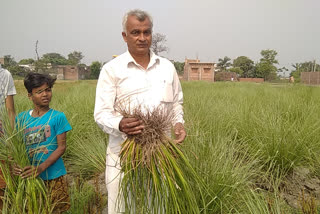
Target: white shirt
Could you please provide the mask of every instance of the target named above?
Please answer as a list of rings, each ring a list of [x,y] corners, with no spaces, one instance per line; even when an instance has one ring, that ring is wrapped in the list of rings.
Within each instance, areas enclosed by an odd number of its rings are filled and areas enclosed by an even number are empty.
[[[146,70],[135,61],[128,51],[104,65],[102,69],[97,83],[94,116],[96,122],[103,131],[109,134],[109,149],[114,153],[120,152],[120,144],[125,140],[125,135],[119,129],[119,124],[123,116],[115,111],[115,106],[122,103],[130,103],[130,110],[139,105],[149,109],[157,107],[160,105],[166,110],[173,109],[174,119],[173,124],[180,122],[184,124],[182,102],[183,104],[183,95],[179,79],[173,64],[167,59],[157,56],[150,51],[150,61]]]
[[[5,100],[9,95],[14,95],[16,94],[16,90],[15,88],[13,79],[10,72],[7,70],[2,68],[0,64],[0,107],[4,106]]]

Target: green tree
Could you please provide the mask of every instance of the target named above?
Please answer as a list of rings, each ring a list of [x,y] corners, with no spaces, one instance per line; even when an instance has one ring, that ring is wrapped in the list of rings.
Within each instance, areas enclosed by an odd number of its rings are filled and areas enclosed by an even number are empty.
[[[238,73],[241,77],[253,77],[254,73],[254,68],[255,70],[254,63],[252,60],[245,56],[240,56],[233,60],[233,68],[240,68],[238,69],[229,69],[230,71]]]
[[[91,73],[90,78],[93,79],[98,79],[100,73],[101,67],[102,69],[102,64],[100,62],[96,61],[94,61],[90,66]]]
[[[3,67],[5,68],[9,68],[8,67],[17,65],[17,62],[13,59],[15,58],[11,57],[11,55],[5,55],[4,58],[4,63]]]
[[[83,52],[73,51],[72,53],[68,54],[68,61],[70,65],[79,65],[81,61],[84,57],[82,53]]]
[[[175,63],[174,61],[174,65],[176,70],[179,75],[183,75],[184,71],[184,67],[185,63],[184,62],[180,62],[176,61]]]
[[[12,75],[15,75],[24,76],[27,71],[27,70],[19,66],[18,64],[11,55],[5,55],[4,58],[4,63],[3,67],[10,71]]]
[[[51,63],[51,65],[65,65],[69,64],[68,60],[65,57],[58,53],[47,53],[42,56],[41,60],[43,60],[43,62],[47,63]]]
[[[157,55],[162,52],[166,52],[168,51],[168,47],[165,44],[166,40],[166,36],[162,34],[158,33],[156,33],[152,35],[152,39],[151,50]]]
[[[26,59],[23,59],[19,61],[19,64],[22,65],[27,65],[32,64],[36,61],[34,59],[30,58]]]
[[[237,74],[241,77],[243,77],[243,75],[244,71],[239,67],[233,67],[228,70],[231,72],[233,72]]]
[[[262,55],[262,59],[261,57],[260,62],[264,63],[273,64],[278,64],[278,60],[276,58],[277,52],[274,50],[266,49],[268,50],[263,50],[259,53]]]
[[[275,66],[269,63],[265,62],[259,62],[256,66],[256,71],[255,73],[256,77],[260,78],[264,78],[264,80],[271,80],[275,79],[277,75],[276,76],[277,68]]]
[[[231,58],[230,58],[226,56],[222,59],[220,57],[218,60],[218,65],[217,63],[218,67],[222,70],[220,71],[227,71],[228,67],[232,66],[231,65]]]
[[[278,60],[276,58],[277,52],[274,50],[266,49],[268,50],[262,50],[260,53],[262,57],[260,60],[260,61],[256,66],[256,73],[255,71],[256,77],[263,78],[265,79],[263,80],[272,80],[276,78],[277,78],[277,70],[278,70],[275,64],[278,64]]]

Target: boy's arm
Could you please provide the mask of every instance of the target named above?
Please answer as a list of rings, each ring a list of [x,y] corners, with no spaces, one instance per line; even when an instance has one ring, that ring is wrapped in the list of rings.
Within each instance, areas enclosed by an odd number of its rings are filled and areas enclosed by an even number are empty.
[[[24,167],[23,171],[21,174],[22,178],[26,178],[34,175],[36,177],[44,171],[50,166],[58,160],[64,153],[66,149],[66,133],[68,132],[65,132],[57,136],[57,140],[58,146],[56,150],[52,152],[52,153],[48,158],[47,160],[46,160],[38,166],[30,166]]]

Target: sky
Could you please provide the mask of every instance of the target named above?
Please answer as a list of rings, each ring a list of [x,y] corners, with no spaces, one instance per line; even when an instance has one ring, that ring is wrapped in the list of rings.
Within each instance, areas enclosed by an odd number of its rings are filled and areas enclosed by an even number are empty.
[[[183,62],[186,58],[193,59],[197,58],[204,62],[218,62],[218,59],[228,55],[232,60],[239,56],[246,56],[256,62],[261,58],[260,52],[264,49],[272,49],[277,51],[278,67],[284,66],[290,70],[294,69],[290,64],[314,60],[320,64],[320,0],[163,0],[159,1],[145,0],[42,0],[0,0],[0,56],[11,55],[17,61],[26,58],[36,58],[35,45],[38,39],[38,51],[40,56],[46,53],[56,52],[65,56],[74,51],[81,51],[84,56],[82,62],[90,65],[92,61],[107,62],[114,56],[127,51],[126,43],[122,40],[122,17],[130,9],[141,9],[150,13],[153,18],[154,24],[153,32],[166,35],[169,52],[160,54],[170,59]]]

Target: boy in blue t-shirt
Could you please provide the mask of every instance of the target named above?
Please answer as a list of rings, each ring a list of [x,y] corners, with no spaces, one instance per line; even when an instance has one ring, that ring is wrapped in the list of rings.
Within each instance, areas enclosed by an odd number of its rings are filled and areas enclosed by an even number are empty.
[[[66,133],[72,129],[64,113],[50,108],[49,106],[52,96],[52,88],[55,81],[51,76],[45,74],[33,73],[28,73],[24,80],[24,85],[28,92],[28,96],[34,105],[34,109],[20,113],[16,118],[16,124],[18,128],[23,129],[24,143],[26,144],[26,148],[31,165],[23,168],[17,167],[14,168],[14,174],[26,178],[33,176],[38,176],[44,180],[51,194],[51,198],[52,202],[55,206],[54,211],[59,213],[68,210],[70,206],[70,202],[66,179],[64,175],[66,175],[66,170],[63,161],[61,157],[64,153],[66,149]]]

